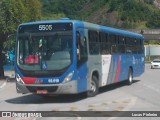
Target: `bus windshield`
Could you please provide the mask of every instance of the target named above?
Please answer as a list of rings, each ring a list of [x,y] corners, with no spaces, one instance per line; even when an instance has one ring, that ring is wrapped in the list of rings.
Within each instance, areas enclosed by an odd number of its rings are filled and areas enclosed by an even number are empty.
[[[34,71],[39,70],[59,70],[63,69],[67,67],[71,64],[72,60],[72,54],[71,56],[73,45],[72,46],[73,41],[72,32],[70,31],[56,31],[58,32],[31,33],[20,33],[18,36],[18,47],[17,54],[18,60],[17,58],[17,63],[20,68],[24,70],[30,70]]]

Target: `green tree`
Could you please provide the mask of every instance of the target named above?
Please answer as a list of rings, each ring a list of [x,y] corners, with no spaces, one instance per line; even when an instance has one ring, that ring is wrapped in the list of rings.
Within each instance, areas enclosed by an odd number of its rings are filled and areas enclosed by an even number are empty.
[[[147,26],[151,28],[160,28],[160,11],[154,11],[149,18],[147,22]]]
[[[60,17],[66,17],[64,16],[71,18],[80,18],[79,16],[79,12],[83,7],[83,5],[88,1],[86,0],[40,0],[42,4],[42,10],[43,16],[44,18],[53,19]]]
[[[15,32],[18,24],[23,23],[21,22],[32,21],[39,19],[40,19],[41,13],[41,6],[38,0],[1,0],[0,3],[0,76],[1,78],[4,77],[3,60],[3,53],[2,55],[3,45],[4,43],[7,39],[8,35]]]
[[[26,19],[25,21],[31,21],[40,20],[41,18],[41,2],[40,4],[39,0],[22,0],[23,5],[25,5],[25,13],[27,13],[23,15],[27,18]]]

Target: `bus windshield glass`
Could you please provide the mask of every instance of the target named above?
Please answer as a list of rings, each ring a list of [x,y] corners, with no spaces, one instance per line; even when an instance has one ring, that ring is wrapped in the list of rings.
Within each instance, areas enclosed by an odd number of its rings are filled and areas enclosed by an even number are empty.
[[[17,63],[20,68],[24,70],[30,70],[34,71],[39,70],[61,70],[67,68],[72,62],[72,58],[73,40],[73,34],[71,30],[61,30],[63,31],[57,30],[58,31],[53,30],[55,31],[31,32],[19,32],[18,36],[18,40],[17,59]]]

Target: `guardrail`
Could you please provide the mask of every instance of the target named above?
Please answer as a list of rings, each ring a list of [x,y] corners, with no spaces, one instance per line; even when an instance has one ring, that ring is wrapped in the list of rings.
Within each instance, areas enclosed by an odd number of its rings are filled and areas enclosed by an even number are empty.
[[[149,35],[152,34],[160,34],[160,29],[128,29],[128,31],[136,32],[136,33],[149,34]]]

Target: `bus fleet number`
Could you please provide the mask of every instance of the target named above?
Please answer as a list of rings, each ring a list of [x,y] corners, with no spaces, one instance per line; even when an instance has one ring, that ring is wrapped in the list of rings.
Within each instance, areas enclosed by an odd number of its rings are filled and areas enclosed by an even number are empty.
[[[39,25],[39,30],[42,31],[48,30],[52,30],[52,25]]]

